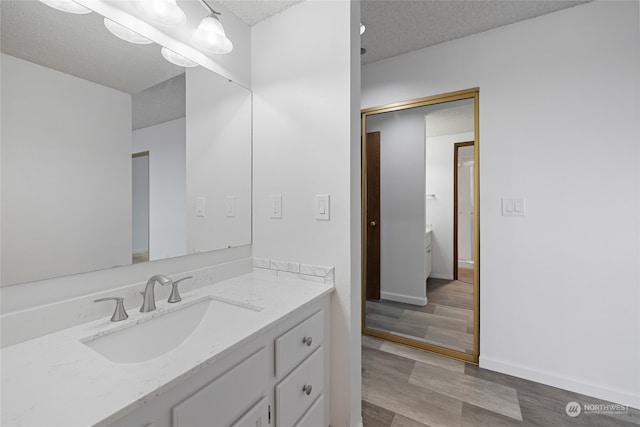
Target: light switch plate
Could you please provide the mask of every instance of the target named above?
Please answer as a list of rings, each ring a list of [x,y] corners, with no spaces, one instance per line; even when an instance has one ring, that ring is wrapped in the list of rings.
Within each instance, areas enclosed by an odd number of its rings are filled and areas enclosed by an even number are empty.
[[[525,200],[522,198],[502,198],[502,216],[525,216]]]
[[[236,216],[236,197],[234,196],[227,196],[225,199],[225,216],[231,218]]]
[[[282,217],[282,195],[272,195],[271,198],[271,203],[270,207],[271,209],[270,211],[271,213],[270,217],[274,219],[281,219]]]
[[[195,215],[198,217],[204,217],[205,215],[205,197],[197,197],[196,200],[196,208]]]
[[[314,216],[316,220],[330,220],[330,194],[315,194],[315,208],[314,210],[315,214]]]

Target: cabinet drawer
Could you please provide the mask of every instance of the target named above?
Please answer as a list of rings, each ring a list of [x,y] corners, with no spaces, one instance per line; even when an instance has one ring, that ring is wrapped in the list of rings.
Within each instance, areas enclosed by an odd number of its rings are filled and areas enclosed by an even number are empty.
[[[279,337],[275,341],[275,363],[276,377],[280,378],[287,374],[293,368],[322,344],[324,334],[323,325],[323,311],[321,310]]]
[[[264,397],[245,414],[231,426],[233,427],[266,427],[269,423],[269,411],[268,404],[269,406],[268,398]]]
[[[173,408],[173,427],[200,427],[205,425],[228,426],[242,414],[265,393],[268,385],[268,353],[266,348],[263,348],[216,379],[178,405]]]
[[[291,427],[303,415],[316,399],[323,391],[323,348],[321,346],[299,366],[295,370],[276,386],[276,413],[277,425],[280,427]],[[309,395],[303,388],[310,386]]]
[[[324,417],[324,396],[321,394],[312,406],[296,425],[295,427],[326,427]]]

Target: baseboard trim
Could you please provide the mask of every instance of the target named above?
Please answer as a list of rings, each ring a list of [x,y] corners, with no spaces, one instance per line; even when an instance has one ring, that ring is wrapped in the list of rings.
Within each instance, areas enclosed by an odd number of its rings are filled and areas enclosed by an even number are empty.
[[[427,305],[427,298],[416,297],[407,295],[381,291],[380,293],[381,299],[394,301],[404,303],[415,305],[423,306]]]
[[[494,358],[481,355],[479,359],[479,366],[482,368],[514,376],[559,388],[582,394],[638,409],[640,409],[640,396],[631,392],[626,391],[588,382],[554,373],[525,366]]]
[[[429,276],[429,278],[439,279],[448,280],[453,280],[453,276],[452,275],[433,273],[432,272]]]

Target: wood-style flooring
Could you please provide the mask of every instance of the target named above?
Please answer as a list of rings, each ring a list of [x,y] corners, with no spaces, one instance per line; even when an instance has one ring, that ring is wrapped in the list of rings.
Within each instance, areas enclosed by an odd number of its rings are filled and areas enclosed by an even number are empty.
[[[149,254],[148,252],[145,252],[141,253],[134,253],[132,256],[132,263],[135,264],[149,261]]]
[[[538,426],[542,427],[583,426],[611,427],[616,426],[640,426],[640,411],[630,408],[610,414],[589,413],[585,410],[575,418],[566,415],[566,405],[571,402],[577,402],[585,409],[585,405],[610,403],[586,396],[480,368],[476,366],[421,350],[368,336],[362,336],[362,410],[364,427],[429,427],[448,426],[481,427]]]
[[[373,329],[466,353],[473,354],[473,332],[474,328],[473,295],[473,284],[461,281],[446,280],[429,278],[427,282],[427,305],[423,307],[391,301],[383,300],[366,302],[366,311],[365,320],[367,328]]]
[[[469,283],[473,283],[474,275],[474,269],[472,268],[468,268],[459,265],[458,270],[458,280],[461,281]]]

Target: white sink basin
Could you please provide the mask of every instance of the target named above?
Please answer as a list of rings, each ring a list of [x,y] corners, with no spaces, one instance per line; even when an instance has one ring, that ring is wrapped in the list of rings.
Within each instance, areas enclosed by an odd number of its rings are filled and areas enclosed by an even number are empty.
[[[207,298],[182,305],[178,305],[166,312],[146,313],[149,317],[140,319],[140,323],[135,323],[107,332],[103,335],[82,340],[84,344],[113,362],[118,363],[140,363],[158,357],[176,348],[188,338],[196,329],[206,315],[208,321],[219,323],[223,327],[225,323],[237,316],[255,314],[260,308],[243,306],[236,304],[215,299]]]

